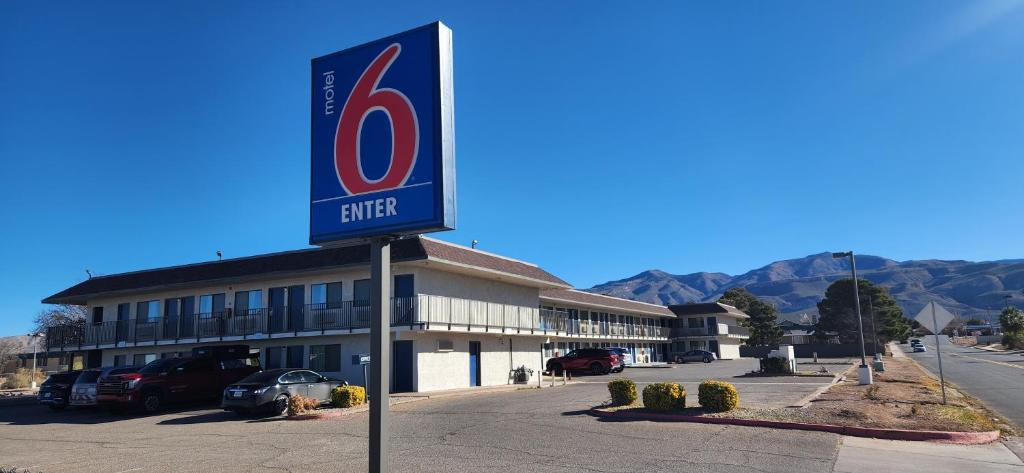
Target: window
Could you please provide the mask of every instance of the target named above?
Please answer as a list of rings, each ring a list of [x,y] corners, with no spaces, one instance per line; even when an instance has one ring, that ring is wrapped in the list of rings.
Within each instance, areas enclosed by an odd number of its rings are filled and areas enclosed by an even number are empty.
[[[115,355],[114,358],[113,362],[113,366],[118,367],[126,366],[127,364],[127,356],[125,355]]]
[[[181,358],[182,356],[182,352],[163,352],[165,353],[161,353],[160,359],[172,358]]]
[[[288,372],[283,375],[279,378],[279,382],[283,384],[294,384],[302,382],[302,378],[299,372]]]
[[[117,320],[122,321],[130,319],[130,303],[119,303],[117,309]]]
[[[144,365],[156,360],[157,358],[156,354],[152,353],[146,354],[135,354],[133,360],[133,365]]]
[[[262,309],[263,305],[262,292],[261,290],[252,290],[248,291],[235,291],[235,304],[234,308],[235,314],[242,315],[246,315],[252,310]]]
[[[341,371],[341,353],[340,344],[333,344],[329,345],[310,345],[309,369],[319,372],[336,372]]]
[[[330,283],[325,283],[313,284],[311,287],[311,304],[327,304],[331,307],[340,307],[342,300],[342,282],[332,282]]]
[[[368,278],[354,281],[353,286],[353,303],[357,306],[365,306],[370,304],[371,295],[370,290],[371,282]]]
[[[221,315],[225,308],[225,294],[221,293],[217,294],[200,295],[199,306],[199,314],[200,314],[206,317]]]
[[[160,316],[160,302],[156,300],[140,302],[137,303],[136,319],[139,323],[152,321]]]
[[[299,371],[298,374],[300,382],[309,383],[317,383],[321,381],[321,376],[313,372],[309,371]]]
[[[104,310],[103,306],[93,307],[92,314],[92,324],[97,325],[102,324],[103,320],[103,315]]]
[[[303,368],[304,345],[295,345],[285,347],[269,347],[265,349],[265,369],[292,368]]]
[[[704,328],[704,318],[689,318],[688,321],[688,327],[691,328]]]

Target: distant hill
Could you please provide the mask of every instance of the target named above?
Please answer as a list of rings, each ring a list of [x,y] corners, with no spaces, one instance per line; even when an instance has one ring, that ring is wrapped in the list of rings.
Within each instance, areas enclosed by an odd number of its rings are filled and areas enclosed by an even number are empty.
[[[659,270],[648,270],[631,277],[594,286],[588,291],[641,301],[662,304],[713,301],[730,288],[743,287],[752,293],[776,305],[783,314],[817,314],[816,304],[822,297],[829,284],[838,279],[851,277],[848,259],[833,259],[830,253],[821,253],[801,258],[779,261],[737,276],[703,272],[676,276]],[[1013,304],[1024,307],[1024,259],[1010,259],[988,262],[933,260],[913,260],[900,262],[878,256],[857,255],[858,276],[887,287],[908,316],[913,316],[930,300],[934,299],[955,313],[986,318],[989,311],[994,318],[1009,295]]]

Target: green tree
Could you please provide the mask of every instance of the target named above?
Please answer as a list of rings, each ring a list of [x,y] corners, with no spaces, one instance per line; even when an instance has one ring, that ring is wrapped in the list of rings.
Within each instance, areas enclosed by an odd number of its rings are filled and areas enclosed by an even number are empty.
[[[749,319],[741,319],[740,324],[750,330],[750,337],[745,341],[748,346],[778,345],[784,333],[778,326],[778,313],[775,307],[762,301],[742,288],[732,288],[725,292],[717,302],[733,306],[749,315]]]
[[[1004,332],[1011,333],[1018,333],[1024,330],[1024,313],[1019,309],[1015,307],[1007,307],[1002,310],[999,317],[1000,323]]]
[[[966,325],[982,325],[986,323],[985,321],[977,317],[973,317],[968,319],[963,323]]]
[[[865,333],[865,343],[873,343],[871,336],[871,310],[873,307],[877,337],[880,344],[893,340],[904,340],[911,335],[911,322],[903,316],[903,312],[885,287],[876,285],[867,280],[859,279],[857,284],[861,305],[861,311]],[[853,292],[853,279],[842,279],[834,282],[827,288],[824,299],[817,304],[820,316],[815,331],[816,337],[823,339],[830,333],[837,333],[841,343],[855,343],[859,341],[857,320]]]

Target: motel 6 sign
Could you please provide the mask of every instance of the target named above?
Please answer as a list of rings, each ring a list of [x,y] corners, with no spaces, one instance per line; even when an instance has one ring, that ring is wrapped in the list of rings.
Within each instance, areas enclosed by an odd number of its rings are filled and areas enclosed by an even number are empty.
[[[455,228],[455,189],[452,81],[451,30],[438,22],[383,39],[314,59],[312,66],[310,244],[318,244],[380,236],[394,236]]]

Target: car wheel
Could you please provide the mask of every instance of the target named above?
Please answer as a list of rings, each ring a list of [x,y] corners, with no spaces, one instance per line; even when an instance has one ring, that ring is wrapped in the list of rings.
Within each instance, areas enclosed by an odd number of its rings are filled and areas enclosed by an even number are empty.
[[[287,414],[288,406],[289,402],[289,398],[286,394],[281,394],[276,397],[271,405],[272,413],[276,415],[283,415]]]
[[[143,395],[142,405],[143,409],[146,413],[154,413],[160,410],[162,402],[161,394],[155,391],[151,391]]]
[[[682,357],[680,356],[676,356],[674,360],[674,362],[678,364],[682,364],[684,361]]]
[[[705,357],[703,360],[704,363],[711,363],[712,361],[713,360],[709,357]]]
[[[599,363],[595,362],[590,367],[590,373],[593,375],[600,375],[605,373],[606,372],[603,366]]]

